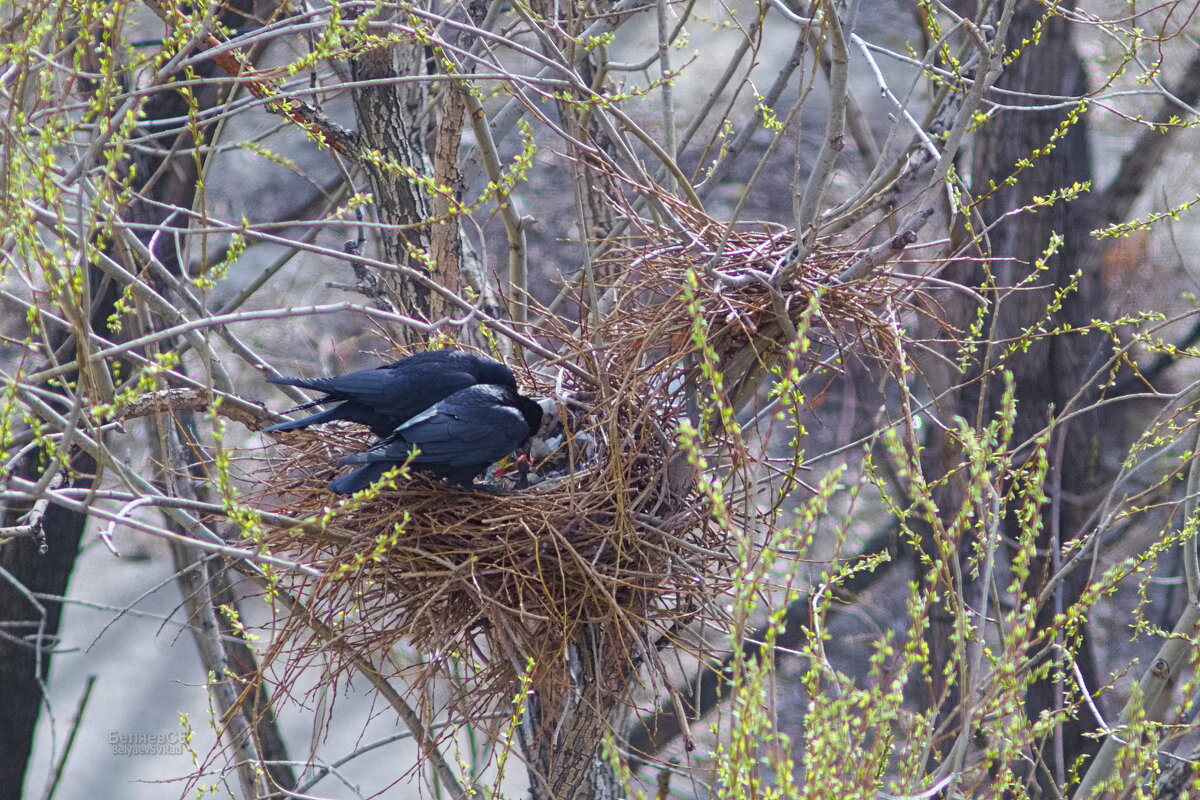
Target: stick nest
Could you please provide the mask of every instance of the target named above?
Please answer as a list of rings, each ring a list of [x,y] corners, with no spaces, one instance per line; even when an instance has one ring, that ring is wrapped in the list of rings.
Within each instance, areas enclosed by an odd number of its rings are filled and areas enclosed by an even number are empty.
[[[262,491],[280,513],[311,521],[302,528],[270,532],[264,546],[320,569],[320,578],[293,577],[291,586],[326,630],[321,642],[303,640],[287,661],[296,665],[318,649],[329,653],[330,635],[346,655],[377,657],[406,639],[426,658],[424,664],[463,681],[472,711],[511,700],[525,678],[537,686],[544,702],[569,685],[569,647],[583,632],[610,637],[624,657],[613,669],[623,673],[653,658],[655,650],[727,592],[734,562],[734,537],[753,527],[753,520],[714,514],[690,456],[677,448],[677,432],[690,403],[702,405],[761,374],[798,326],[816,336],[826,349],[888,350],[890,328],[876,312],[896,289],[880,279],[839,285],[832,279],[857,253],[817,251],[785,282],[765,281],[792,253],[793,241],[780,230],[733,231],[698,220],[694,238],[686,244],[662,247],[663,232],[648,232],[643,242],[595,261],[592,283],[578,286],[579,315],[574,321],[549,313],[526,333],[595,379],[594,383],[561,368],[540,372],[509,360],[526,395],[570,397],[579,402],[560,406],[564,441],[552,457],[569,466],[565,475],[529,488],[500,492],[454,487],[424,476],[401,477],[369,499],[337,497],[324,489],[341,456],[369,445],[368,434],[346,428],[311,430],[280,437],[288,447]],[[705,444],[708,464],[722,464],[721,426],[710,420]],[[803,359],[818,359],[819,346]]]

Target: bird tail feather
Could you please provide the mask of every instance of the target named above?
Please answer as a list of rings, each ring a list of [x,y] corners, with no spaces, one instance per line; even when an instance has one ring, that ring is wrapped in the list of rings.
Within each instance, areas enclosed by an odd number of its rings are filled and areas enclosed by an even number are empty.
[[[262,429],[262,433],[271,433],[288,431],[306,427],[340,418],[337,414],[337,407],[295,420],[291,420],[275,424]]]
[[[393,465],[386,463],[372,463],[334,479],[328,485],[328,489],[338,494],[351,494],[369,486],[387,471]]]

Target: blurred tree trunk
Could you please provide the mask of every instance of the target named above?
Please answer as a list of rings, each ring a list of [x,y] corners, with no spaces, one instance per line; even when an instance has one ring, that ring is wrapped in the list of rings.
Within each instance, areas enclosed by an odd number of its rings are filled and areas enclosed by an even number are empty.
[[[1017,411],[1014,442],[1026,442],[1082,393],[1071,408],[1089,407],[1100,395],[1093,373],[1103,363],[1109,343],[1098,336],[1057,336],[1033,342],[1026,350],[1003,360],[1005,346],[1044,317],[1055,293],[1071,284],[1079,270],[1078,287],[1044,325],[1082,325],[1104,313],[1105,291],[1098,268],[1087,263],[1093,203],[1089,196],[1011,216],[1011,210],[1093,178],[1087,118],[1080,118],[1046,153],[1033,160],[1035,151],[1046,148],[1069,111],[1001,110],[978,134],[970,178],[976,197],[982,197],[991,183],[1001,186],[977,206],[985,226],[1009,217],[988,232],[983,248],[985,267],[973,260],[961,262],[944,276],[977,288],[992,300],[982,331],[990,343],[970,375],[954,377],[959,386],[938,407],[943,421],[958,416],[979,427],[996,415],[1004,389],[997,366],[1013,373]],[[1055,427],[1047,448],[1051,470],[1031,574],[1023,589],[1035,597],[1052,572],[1063,542],[1076,537],[1097,500],[1097,493],[1112,477],[1111,465],[1125,440],[1121,418],[1110,406],[1097,408]],[[1085,74],[1074,47],[1074,26],[1052,16],[1045,25],[1040,46],[1021,46],[1047,12],[1043,4],[1020,0],[1007,41],[1008,53],[1022,47],[1021,57],[1007,66],[996,87],[1007,91],[1004,103],[1035,105],[1048,96],[1079,96],[1087,93]],[[1096,741],[1083,736],[1098,724],[1085,711],[1068,717],[1057,741],[1044,742],[1035,778],[1048,798],[1079,757],[1095,753]],[[1053,642],[1054,615],[1078,600],[1088,575],[1076,570],[1062,586],[1059,596],[1038,611],[1037,626]],[[1025,701],[1029,719],[1063,707],[1063,687],[1051,675],[1032,684]],[[954,620],[941,609],[943,616],[932,619],[928,638],[935,660],[935,674],[954,657]],[[945,475],[960,456],[943,431],[938,431],[924,460],[929,476]],[[1076,662],[1088,686],[1098,686],[1091,642],[1085,624],[1073,649]],[[943,711],[958,706],[958,685],[940,693]],[[1033,288],[1011,291],[1035,270],[1034,264],[1045,257],[1046,269],[1033,278]],[[972,607],[983,588],[975,583],[963,587],[965,603]],[[1018,539],[1019,522],[1011,515],[1003,523],[1010,541]],[[1034,165],[1020,172],[1015,185],[1003,185],[1024,158]],[[961,307],[956,324],[967,329],[975,310]],[[938,506],[951,515],[963,503],[961,495]],[[973,542],[958,542],[960,560],[965,563]],[[1056,254],[1047,254],[1056,235],[1063,237]]]
[[[5,699],[0,704],[0,800],[20,798],[30,755],[61,619],[61,605],[50,598],[34,602],[34,595],[63,596],[79,553],[79,547],[88,517],[51,504],[43,521],[47,551],[39,555],[39,542],[31,537],[17,538],[0,546],[0,567],[7,573],[0,583],[0,619],[8,636],[0,638],[0,682]],[[186,150],[197,144],[190,129],[179,130],[177,119],[189,117],[189,101],[173,90],[154,91],[142,107],[141,134],[159,145],[136,150],[135,196],[123,214],[126,221],[159,225],[173,214],[173,207],[192,208],[196,199],[198,163]],[[110,333],[107,323],[124,288],[93,266],[87,275],[92,303],[84,320],[88,328],[119,342],[124,337]],[[253,0],[243,0],[224,5],[219,21],[233,29],[252,27],[271,9]],[[226,102],[232,83],[197,81],[192,90],[197,114]],[[88,455],[78,451],[71,456],[67,487],[88,487],[94,484],[97,463]],[[167,237],[155,255],[173,272],[187,281],[186,265],[179,262],[181,237]],[[59,328],[48,331],[47,338],[58,359],[71,360],[76,356],[75,332]],[[37,450],[20,463],[16,474],[35,482],[47,468],[44,452]],[[132,252],[116,243],[106,253],[134,274],[147,274],[143,264],[132,262]],[[222,72],[210,61],[194,66],[197,79],[215,78]],[[6,508],[2,525],[11,526],[30,509],[17,506]],[[153,229],[137,228],[136,235],[147,245],[153,236]],[[72,387],[81,377],[74,373],[65,378]],[[133,332],[134,325],[125,325],[126,338]],[[79,89],[88,91],[89,83],[80,80]],[[81,390],[90,383],[86,378],[80,382]],[[211,126],[202,129],[206,137]]]
[[[62,606],[52,600],[35,600],[38,595],[62,596],[74,566],[86,520],[84,516],[51,504],[42,522],[48,551],[39,554],[39,543],[32,537],[17,538],[0,545],[0,566],[6,573],[0,583],[0,619],[4,626],[4,636],[0,638],[0,682],[5,697],[0,703],[0,800],[18,800],[21,795],[36,726],[43,700],[42,687],[48,679],[52,653],[56,646]],[[88,486],[96,466],[94,459],[82,454],[72,460],[73,477],[65,486]],[[37,458],[27,458],[18,474],[35,481],[41,468]],[[7,508],[3,524],[10,527],[29,508]]]

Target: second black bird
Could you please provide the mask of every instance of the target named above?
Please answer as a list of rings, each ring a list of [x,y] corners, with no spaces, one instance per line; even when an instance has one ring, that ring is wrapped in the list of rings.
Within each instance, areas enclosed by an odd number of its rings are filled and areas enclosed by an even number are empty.
[[[349,494],[367,487],[391,467],[404,464],[416,447],[418,453],[409,463],[413,468],[461,485],[469,485],[491,465],[526,442],[540,428],[543,412],[537,402],[520,394],[509,385],[476,385],[456,392],[400,425],[391,435],[367,451],[342,459],[342,465],[364,465],[332,481],[328,488],[336,493]]]
[[[281,432],[333,421],[346,421],[367,425],[377,437],[387,437],[399,426],[417,414],[458,391],[479,384],[491,384],[509,387],[516,393],[516,382],[511,372],[503,364],[455,349],[444,349],[419,353],[377,368],[357,371],[338,376],[310,379],[287,377],[267,378],[270,383],[291,385],[323,392],[322,398],[297,408],[304,409],[320,404],[340,401],[339,405],[302,418],[265,427],[262,432]]]

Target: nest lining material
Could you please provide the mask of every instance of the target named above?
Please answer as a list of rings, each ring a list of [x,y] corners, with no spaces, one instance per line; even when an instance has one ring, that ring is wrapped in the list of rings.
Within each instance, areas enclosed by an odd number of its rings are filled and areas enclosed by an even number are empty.
[[[309,600],[346,645],[360,652],[377,652],[406,639],[425,654],[486,654],[481,679],[506,698],[531,658],[539,683],[549,682],[580,625],[610,626],[622,640],[643,639],[647,625],[660,631],[695,611],[720,571],[713,568],[728,559],[725,538],[707,518],[705,502],[690,485],[674,497],[666,484],[668,448],[649,406],[629,407],[608,423],[592,423],[588,433],[608,443],[598,461],[556,481],[515,492],[498,493],[452,486],[425,476],[401,477],[371,500],[337,500],[322,488],[347,440],[321,433],[290,437],[305,440],[272,482],[278,494],[288,494],[285,512],[296,517],[313,517],[341,504],[330,524],[331,534],[278,531],[268,539],[267,547],[323,568],[323,579],[291,588]]]
[[[734,555],[728,531],[710,517],[708,502],[673,443],[689,384],[707,392],[695,365],[680,371],[692,355],[697,313],[721,362],[758,364],[780,349],[780,330],[770,330],[779,301],[752,281],[735,288],[723,279],[776,265],[791,247],[791,241],[772,232],[723,233],[726,257],[714,271],[712,253],[703,249],[723,232],[709,225],[690,246],[612,253],[596,273],[615,276],[603,286],[602,317],[575,330],[562,326],[538,331],[542,339],[602,379],[604,388],[566,385],[592,400],[586,416],[568,415],[567,449],[579,432],[601,443],[596,460],[550,484],[502,494],[455,487],[424,476],[400,477],[370,500],[336,498],[324,489],[342,454],[366,446],[366,437],[339,429],[296,433],[283,440],[294,449],[263,489],[289,516],[313,519],[334,510],[325,533],[275,531],[264,545],[324,569],[320,580],[297,579],[296,590],[349,649],[372,655],[407,639],[434,664],[451,655],[468,664],[476,688],[470,705],[509,701],[530,664],[541,692],[568,684],[565,650],[584,626],[599,626],[620,642],[634,664],[647,655],[648,642],[687,623],[727,590]],[[890,328],[872,311],[896,290],[879,281],[838,285],[828,281],[855,253],[825,253],[810,259],[787,288],[792,294],[785,312],[799,317],[814,296],[826,334],[848,327],[868,348],[884,348]],[[527,394],[544,397],[551,390],[516,368]],[[690,306],[680,300],[688,283],[694,287]],[[697,274],[718,275],[718,279],[694,280]],[[617,344],[595,349],[596,340]]]

